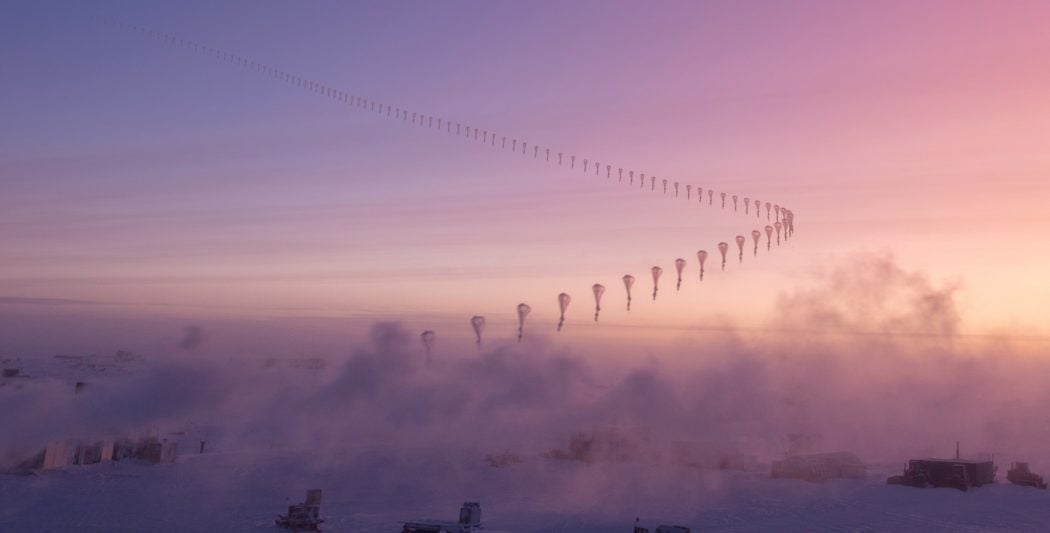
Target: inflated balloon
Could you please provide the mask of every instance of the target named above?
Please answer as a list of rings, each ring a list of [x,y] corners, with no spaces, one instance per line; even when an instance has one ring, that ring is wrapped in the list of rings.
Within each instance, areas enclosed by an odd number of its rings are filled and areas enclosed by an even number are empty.
[[[704,273],[704,267],[706,260],[708,256],[708,252],[704,250],[699,250],[697,253],[698,262],[700,267],[700,281],[703,281]]]
[[[726,204],[726,193],[721,191],[720,195],[721,201],[721,208],[725,210]]]
[[[623,282],[626,289],[627,295],[627,311],[630,311],[631,301],[631,290],[633,285],[635,281],[635,277],[629,274],[623,276]]]
[[[709,189],[708,192],[709,201],[709,205],[713,205],[713,199],[714,191]]]
[[[546,149],[545,150],[545,159],[548,163],[550,159],[550,149],[548,148]]]
[[[779,205],[778,204],[774,204],[775,220],[779,222],[781,218],[780,215],[781,209]]]
[[[703,188],[699,186],[697,186],[698,201],[700,205],[702,205],[703,195]]]
[[[729,248],[728,243],[724,242],[720,242],[718,245],[718,249],[720,253],[722,258],[722,262],[721,266],[723,271],[725,270],[727,253]]]
[[[667,193],[668,179],[663,179],[661,180],[662,184],[662,192],[665,196]]]
[[[750,200],[749,196],[744,198],[745,210],[745,215],[749,215]]]
[[[687,184],[686,186],[687,196],[687,200],[691,200],[691,194],[692,186],[691,184]]]
[[[754,204],[756,208],[756,218],[760,219],[761,207],[761,203],[758,199],[754,200]]]
[[[738,196],[734,194],[733,196],[732,194],[733,208],[734,212],[738,212]]]
[[[560,317],[557,329],[560,332],[563,326],[565,319],[565,313],[571,301],[571,298],[569,294],[563,292],[558,295],[558,300],[560,311]]]
[[[517,310],[519,321],[518,342],[521,342],[523,335],[523,326],[526,318],[531,311],[531,306],[525,303],[521,303],[517,306]]]
[[[774,226],[776,230],[777,238],[777,245],[779,246],[781,242],[782,223],[778,221],[774,223]]]
[[[739,253],[739,262],[743,263],[742,262],[744,246],[746,242],[746,238],[741,235],[735,236],[735,241],[738,247]]]
[[[654,191],[655,191],[655,186],[656,178],[655,176],[651,176],[650,178],[651,184],[651,190]]]
[[[606,178],[609,179],[611,178],[611,165],[606,165]]]
[[[675,196],[677,199],[679,196],[679,184],[678,182],[674,182],[674,186]]]
[[[588,166],[588,162],[589,162],[587,158],[584,158],[583,161],[583,170],[586,174]]]
[[[599,176],[600,167],[600,163],[597,161],[594,162],[595,175],[598,176]]]
[[[527,153],[527,142],[523,141],[522,143],[523,149],[523,155],[526,155]]]
[[[485,318],[482,316],[475,316],[470,319],[470,323],[474,330],[476,337],[476,343],[480,349],[482,339],[482,335],[485,325]]]
[[[753,230],[751,233],[754,244],[754,256],[757,256],[758,247],[760,240],[761,236],[761,232],[757,230]]]
[[[764,229],[766,234],[767,240],[767,251],[771,250],[772,234],[774,229],[771,225],[766,225]]]
[[[571,163],[570,166],[571,169],[576,168],[574,167],[575,163],[576,157],[575,155],[571,155],[570,158]]]
[[[601,298],[605,291],[605,287],[603,285],[596,283],[592,287],[596,307],[595,308],[595,314],[594,319],[596,323],[599,317],[600,309],[600,304]]]
[[[517,140],[518,139],[512,139],[512,152],[516,152]]]
[[[654,301],[656,300],[658,289],[658,282],[661,275],[663,271],[661,267],[657,266],[652,266],[651,271],[653,282],[653,292],[652,296]]]
[[[623,172],[623,170],[621,166],[619,169],[618,167],[618,181],[621,182],[622,182]]]
[[[765,207],[767,215],[767,220],[770,220],[771,216],[771,212],[772,204],[769,202],[765,202]]]
[[[645,175],[644,173],[640,173],[640,188],[644,189]]]
[[[629,172],[629,185],[633,185],[634,177],[634,171],[632,170],[630,171]]]
[[[426,330],[421,333],[420,337],[425,349],[426,359],[426,365],[430,366],[432,359],[432,354],[435,338],[435,333],[431,330]]]
[[[686,260],[682,258],[675,259],[675,265],[677,273],[676,291],[679,291],[682,281],[682,274],[686,265]]]

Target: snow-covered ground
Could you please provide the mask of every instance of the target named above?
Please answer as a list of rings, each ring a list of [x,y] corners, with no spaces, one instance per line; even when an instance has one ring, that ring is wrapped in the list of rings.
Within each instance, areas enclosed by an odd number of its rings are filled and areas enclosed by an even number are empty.
[[[325,491],[321,508],[328,532],[397,533],[403,520],[454,519],[463,501],[479,501],[487,529],[517,532],[629,532],[638,517],[642,525],[677,524],[704,531],[1043,531],[1050,522],[1050,492],[1005,484],[1009,460],[1031,461],[1035,473],[1050,474],[1050,461],[1042,445],[1050,436],[1044,407],[1050,399],[1043,380],[1050,368],[1045,360],[995,352],[993,357],[885,344],[829,347],[725,344],[665,353],[662,359],[619,368],[601,358],[576,356],[538,341],[497,343],[483,351],[425,366],[415,337],[396,324],[378,324],[350,354],[323,365],[218,358],[191,354],[119,362],[113,357],[11,361],[32,376],[1,378],[0,458],[22,460],[57,438],[83,440],[150,434],[180,443],[176,464],[152,465],[132,460],[67,468],[34,476],[0,475],[0,532],[169,532],[277,531],[272,519],[315,487]],[[996,457],[1000,483],[964,492],[951,489],[917,489],[884,484],[909,458],[950,455],[960,440],[964,455]],[[819,484],[770,478],[768,462],[786,453],[784,435],[804,434],[813,451],[851,451],[868,463],[868,478]],[[617,426],[639,446],[629,462],[582,462],[546,458],[569,448],[571,434]],[[732,452],[756,458],[760,466],[745,472],[674,466],[674,445],[683,442],[701,452]],[[489,454],[522,458],[495,469],[484,459]],[[207,440],[205,453],[197,454],[200,440]],[[75,382],[88,383],[76,394]]]
[[[480,500],[488,529],[519,532],[596,532],[629,531],[637,516],[643,524],[676,523],[703,531],[1042,531],[1050,524],[1050,492],[999,483],[965,493],[951,489],[915,489],[884,484],[893,468],[875,468],[868,480],[816,483],[770,479],[766,471],[736,472],[635,464],[592,464],[536,459],[506,468],[490,468],[465,456],[436,461],[435,456],[406,458],[372,449],[339,466],[311,465],[307,451],[279,451],[183,455],[175,465],[153,466],[133,461],[70,468],[40,476],[0,476],[0,530],[7,532],[277,531],[272,519],[289,503],[301,501],[307,488],[323,488],[325,530],[335,532],[398,532],[400,521],[422,518],[454,519],[463,500]]]

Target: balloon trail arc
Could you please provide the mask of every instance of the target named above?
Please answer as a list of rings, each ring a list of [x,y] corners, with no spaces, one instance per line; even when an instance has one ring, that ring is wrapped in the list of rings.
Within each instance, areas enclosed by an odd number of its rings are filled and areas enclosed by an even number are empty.
[[[474,126],[383,102],[362,96],[315,81],[250,58],[170,34],[109,18],[97,17],[96,21],[106,26],[134,33],[159,42],[219,60],[269,77],[349,106],[418,127],[459,136],[483,145],[494,146],[497,135],[493,129],[482,130]],[[766,217],[769,221],[775,211],[776,220],[783,223],[788,234],[793,232],[793,211],[776,204],[765,202]],[[569,153],[570,169],[581,169],[585,175],[592,166],[597,177],[600,173],[602,162],[580,157],[584,165],[576,165],[577,156]],[[663,178],[661,191],[664,196],[673,199],[690,199],[691,193],[684,196],[677,193],[681,182]],[[512,136],[510,152],[528,157],[530,153],[527,149],[529,143]],[[531,159],[540,161],[538,156],[541,146],[537,143],[532,143]],[[649,191],[656,191],[657,177],[649,172]],[[605,178],[610,181],[614,165],[605,161]],[[727,192],[719,192],[722,210],[726,210]],[[700,200],[697,205],[703,206],[702,197],[704,187],[696,186],[697,195]],[[546,156],[541,162],[550,163],[549,154],[553,148],[543,147]],[[708,188],[709,205],[713,205],[715,191]],[[645,190],[645,173],[641,171],[641,190]],[[624,167],[616,166],[621,181]],[[501,148],[506,148],[506,136],[502,136]],[[558,165],[561,165],[563,151],[558,153]],[[628,170],[632,184],[635,170]],[[675,194],[669,193],[669,184],[673,184]],[[745,206],[752,201],[749,197],[744,197]],[[735,210],[737,195],[732,195]],[[753,200],[757,210],[761,202]],[[484,132],[479,139],[479,130]]]
[[[482,145],[506,150],[508,136],[450,119],[382,102],[327,85],[243,56],[180,37],[111,18],[95,17],[95,21],[105,26],[131,32],[159,42],[219,60],[330,99],[354,109],[376,114],[404,124],[464,138]],[[627,168],[628,180],[624,180],[625,167],[581,156],[582,165],[576,165],[577,156],[511,136],[510,153],[522,155],[539,162],[588,174],[593,167],[595,176],[604,176],[609,182],[634,186],[636,172],[639,176],[639,190],[646,190],[646,173]],[[732,212],[749,217],[753,208],[757,220],[762,220],[763,210],[768,224],[763,227],[768,251],[791,238],[795,231],[795,213],[790,209],[771,202],[719,191],[720,210],[728,212],[726,199],[732,199]],[[703,208],[705,187],[684,183],[685,195],[680,194],[683,183],[662,177],[660,191],[665,197],[691,202],[695,191],[696,205]],[[480,349],[486,322],[484,316],[474,316],[469,321],[474,331],[476,343]],[[532,310],[527,303],[517,305],[518,323],[518,342],[523,338],[525,319]],[[594,322],[598,321],[605,286],[596,282],[592,287],[595,303]],[[571,296],[562,292],[558,297],[560,318],[557,328],[561,332]],[[421,333],[428,363],[431,358],[436,336],[432,329]],[[622,279],[626,292],[628,312],[631,307],[631,290],[636,277],[628,273]],[[653,300],[656,300],[662,267],[654,266],[651,270],[653,281]],[[709,252],[700,249],[697,253],[700,281],[704,280],[704,266]],[[753,255],[757,256],[763,230],[756,229],[750,232],[753,240]],[[679,258],[674,263],[678,276],[676,290],[680,288],[686,260]],[[722,258],[722,270],[726,270],[728,243],[720,241],[717,246]],[[734,239],[738,247],[738,261],[743,263],[745,236],[739,235]],[[714,207],[716,191],[707,187],[707,207]],[[656,192],[657,176],[649,172],[649,192]],[[744,206],[742,214],[738,206],[741,198]],[[570,164],[564,165],[565,155]],[[616,180],[611,179],[615,168]]]

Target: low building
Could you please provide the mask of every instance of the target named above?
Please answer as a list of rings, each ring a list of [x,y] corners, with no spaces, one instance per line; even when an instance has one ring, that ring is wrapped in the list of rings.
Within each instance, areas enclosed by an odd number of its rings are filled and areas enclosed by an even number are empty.
[[[568,451],[552,450],[544,454],[546,458],[590,462],[600,461],[623,462],[657,458],[651,442],[651,432],[649,428],[622,428],[615,426],[606,426],[587,431],[573,433],[570,437]]]
[[[653,533],[690,533],[691,529],[685,526],[673,525],[659,525],[654,531]],[[649,529],[645,527],[635,526],[633,532],[634,533],[650,533]]]
[[[63,468],[73,464],[76,451],[76,447],[72,439],[67,438],[65,439],[58,439],[50,442],[45,449],[41,466],[41,470],[50,470]]]
[[[177,443],[166,440],[159,440],[153,436],[142,440],[137,447],[135,456],[140,459],[157,464],[165,464],[174,463],[177,457]]]
[[[401,533],[470,533],[482,531],[480,503],[476,502],[465,502],[461,508],[458,522],[425,521],[405,522]]]
[[[816,482],[823,482],[833,479],[862,479],[866,477],[866,467],[856,455],[850,452],[832,452],[791,456],[779,461],[772,461],[772,478],[790,478]]]
[[[750,470],[757,467],[757,456],[724,450],[707,444],[687,441],[678,441],[671,444],[670,449],[670,462],[676,465],[699,468],[729,470]]]
[[[902,475],[894,476],[887,479],[888,484],[904,485],[922,488],[927,487],[950,487],[965,491],[969,488],[994,483],[996,468],[993,462],[989,460],[972,460],[956,458],[957,459],[914,459],[909,461]]]

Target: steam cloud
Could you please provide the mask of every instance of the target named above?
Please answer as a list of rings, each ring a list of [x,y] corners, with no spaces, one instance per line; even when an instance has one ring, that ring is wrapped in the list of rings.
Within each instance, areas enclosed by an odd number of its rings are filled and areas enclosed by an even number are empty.
[[[75,398],[65,385],[50,384],[0,392],[9,413],[0,436],[0,450],[38,447],[52,437],[134,431],[157,425],[195,427],[220,449],[308,449],[311,464],[319,470],[337,464],[357,470],[376,463],[378,446],[384,469],[371,473],[375,491],[403,492],[408,457],[424,458],[434,477],[420,479],[414,470],[411,490],[437,491],[457,479],[456,457],[479,464],[485,452],[512,451],[534,462],[542,451],[565,446],[571,432],[606,425],[649,428],[656,444],[690,440],[717,450],[747,452],[767,461],[782,454],[785,433],[816,434],[820,450],[852,450],[869,462],[898,462],[915,455],[948,455],[958,439],[973,453],[986,451],[1030,460],[1036,470],[1050,461],[1040,444],[1050,437],[1044,412],[1050,393],[1041,376],[1049,375],[1050,363],[1018,353],[1000,341],[984,346],[960,341],[955,286],[937,287],[920,274],[906,271],[887,255],[857,255],[780,298],[772,329],[816,327],[827,333],[736,335],[670,349],[658,360],[622,370],[564,351],[534,334],[523,343],[493,343],[478,356],[440,359],[427,369],[417,335],[397,323],[375,323],[368,338],[343,359],[330,361],[326,372],[289,372],[287,368],[222,364],[193,355],[151,362],[147,372],[96,386]],[[560,480],[550,507],[614,508],[632,500],[637,490],[665,491],[669,502],[681,496],[652,479],[627,480],[622,491],[608,488],[600,473],[571,470],[581,477]],[[203,339],[200,328],[188,328],[180,347],[194,347]],[[834,335],[836,331],[878,332],[871,335]],[[581,491],[581,485],[602,491],[600,498]]]

